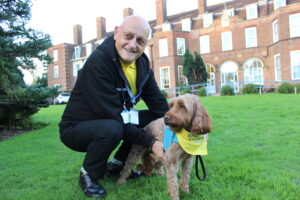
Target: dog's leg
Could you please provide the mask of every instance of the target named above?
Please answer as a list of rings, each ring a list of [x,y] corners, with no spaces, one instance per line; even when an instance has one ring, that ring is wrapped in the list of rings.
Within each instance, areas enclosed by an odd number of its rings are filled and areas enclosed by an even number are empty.
[[[193,161],[193,156],[187,154],[185,158],[182,161],[182,170],[180,182],[180,187],[182,191],[187,193],[189,192],[189,188],[190,174],[191,169]]]
[[[177,174],[179,162],[180,155],[178,152],[178,144],[172,144],[172,145],[168,150],[166,153],[166,164],[165,162],[166,167],[166,171],[168,188],[168,192],[172,200],[179,200],[179,188]]]
[[[129,177],[131,173],[131,169],[136,165],[137,160],[139,160],[145,152],[145,148],[139,145],[133,145],[129,154],[126,161],[125,165],[120,174],[120,176],[117,181],[117,184],[122,184],[126,183],[127,178]]]

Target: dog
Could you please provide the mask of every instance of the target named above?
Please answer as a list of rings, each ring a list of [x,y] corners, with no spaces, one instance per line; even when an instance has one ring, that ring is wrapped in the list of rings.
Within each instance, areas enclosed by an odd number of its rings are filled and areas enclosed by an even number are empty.
[[[164,139],[164,126],[168,125],[172,131],[176,133],[184,129],[196,135],[203,135],[211,132],[212,128],[212,124],[211,119],[207,111],[201,103],[196,95],[186,94],[173,98],[169,103],[169,109],[162,119],[160,118],[152,122],[144,128],[146,134],[150,134],[158,140],[163,141]],[[184,192],[189,193],[189,187],[190,173],[193,162],[193,156],[185,152],[179,143],[172,143],[169,148],[165,152],[165,162],[160,165],[159,161],[152,162],[154,159],[145,152],[147,152],[146,148],[139,145],[133,145],[133,146],[129,154],[124,167],[116,184],[124,184],[129,176],[132,167],[136,165],[137,160],[143,157],[148,159],[143,159],[145,164],[139,165],[141,169],[149,164],[148,169],[148,174],[151,174],[152,169],[157,169],[161,175],[163,174],[162,165],[166,168],[167,183],[169,196],[174,200],[179,200],[179,187],[177,173],[180,161],[182,161],[182,167],[180,183],[180,189]]]

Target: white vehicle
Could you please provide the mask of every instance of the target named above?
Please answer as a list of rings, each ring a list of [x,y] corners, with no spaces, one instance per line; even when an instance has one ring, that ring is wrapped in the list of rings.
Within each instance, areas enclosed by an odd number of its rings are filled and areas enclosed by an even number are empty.
[[[62,93],[58,95],[54,100],[54,104],[63,104],[68,103],[68,101],[70,97],[70,93]]]

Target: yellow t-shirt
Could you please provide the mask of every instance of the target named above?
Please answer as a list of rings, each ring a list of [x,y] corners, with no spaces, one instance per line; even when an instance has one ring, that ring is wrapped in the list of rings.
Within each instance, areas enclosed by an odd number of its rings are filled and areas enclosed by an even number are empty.
[[[123,70],[126,76],[131,88],[133,94],[135,95],[137,94],[136,81],[137,72],[136,69],[136,63],[134,62],[128,65],[122,62],[122,60],[120,60],[122,67]]]

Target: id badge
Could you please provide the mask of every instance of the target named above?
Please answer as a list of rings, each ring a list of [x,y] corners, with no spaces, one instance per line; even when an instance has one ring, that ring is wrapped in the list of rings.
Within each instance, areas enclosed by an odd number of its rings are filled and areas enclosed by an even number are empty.
[[[129,114],[130,112],[130,123],[132,124],[139,125],[139,116],[138,111],[134,109],[130,109]]]
[[[123,110],[121,113],[121,114],[124,124],[126,124],[130,123],[130,112],[127,110]]]

